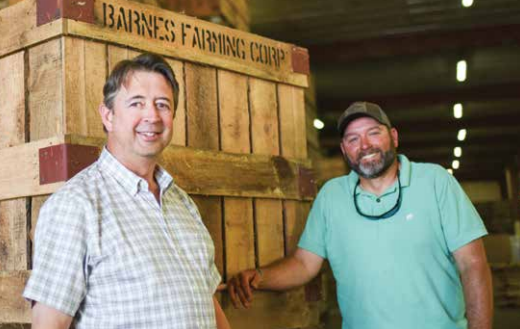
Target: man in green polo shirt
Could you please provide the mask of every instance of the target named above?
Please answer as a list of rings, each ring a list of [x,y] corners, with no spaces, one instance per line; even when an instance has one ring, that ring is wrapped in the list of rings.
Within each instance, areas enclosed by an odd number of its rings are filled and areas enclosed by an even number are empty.
[[[333,179],[325,184],[315,200],[297,250],[293,255],[260,269],[249,269],[228,280],[228,290],[235,306],[251,306],[253,289],[284,290],[303,285],[318,274],[324,259],[329,260],[337,285],[337,295],[343,320],[342,328],[367,329],[489,329],[492,322],[492,297],[491,276],[481,239],[487,233],[480,217],[454,177],[439,165],[411,162],[403,155],[397,155],[398,134],[386,115],[378,105],[366,102],[355,102],[338,119],[338,128],[341,135],[341,150],[352,172],[348,175]]]

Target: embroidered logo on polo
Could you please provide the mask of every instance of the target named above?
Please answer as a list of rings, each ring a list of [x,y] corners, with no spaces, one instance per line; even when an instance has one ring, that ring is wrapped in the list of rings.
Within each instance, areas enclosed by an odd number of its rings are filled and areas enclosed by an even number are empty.
[[[406,221],[410,221],[414,219],[414,214],[412,213],[410,213],[406,215],[406,218],[405,216]]]

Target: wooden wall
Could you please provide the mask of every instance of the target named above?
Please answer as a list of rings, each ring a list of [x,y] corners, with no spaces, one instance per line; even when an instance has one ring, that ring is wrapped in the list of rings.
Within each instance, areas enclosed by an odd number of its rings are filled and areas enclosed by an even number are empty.
[[[161,162],[173,175],[178,183],[190,193],[197,204],[215,245],[217,266],[224,280],[244,269],[267,264],[293,252],[303,229],[312,198],[302,194],[300,171],[308,168],[304,90],[304,77],[298,73],[269,72],[258,64],[246,65],[232,59],[220,61],[200,51],[158,47],[153,41],[145,42],[138,38],[100,32],[100,27],[69,20],[37,27],[33,20],[36,12],[34,0],[27,0],[0,11],[0,27],[7,31],[0,39],[5,48],[0,49],[0,96],[4,101],[0,105],[0,152],[3,162],[0,166],[0,326],[10,323],[23,325],[30,322],[30,305],[20,296],[31,269],[32,239],[40,208],[51,193],[64,183],[40,184],[38,168],[38,149],[63,142],[81,145],[101,146],[105,137],[97,109],[102,100],[102,88],[107,75],[118,61],[136,56],[144,50],[160,52],[172,66],[180,85],[179,104],[174,122],[173,140]],[[234,328],[312,328],[319,324],[319,316],[315,302],[309,302],[303,287],[286,293],[260,292],[251,310],[233,310],[225,292],[219,297]],[[16,27],[7,23],[18,13],[31,20]],[[188,170],[186,165],[198,161],[196,170]],[[237,35],[244,40],[250,35]],[[255,42],[270,42],[261,38]]]

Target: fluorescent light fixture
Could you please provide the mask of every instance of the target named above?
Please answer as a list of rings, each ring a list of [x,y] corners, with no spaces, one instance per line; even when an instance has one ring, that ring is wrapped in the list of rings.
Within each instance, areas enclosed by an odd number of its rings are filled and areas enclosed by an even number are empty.
[[[463,107],[461,103],[458,103],[453,106],[453,113],[454,117],[458,119],[462,118],[463,114]]]
[[[457,63],[457,81],[462,82],[466,80],[467,66],[467,64],[465,60],[462,60]]]
[[[462,148],[460,147],[455,147],[453,152],[455,157],[459,158],[460,156],[461,158],[462,152]]]
[[[453,175],[453,169],[449,168],[450,169],[447,169],[448,172]]]
[[[452,163],[452,167],[453,169],[457,169],[460,167],[460,163],[459,160],[453,160]]]
[[[462,5],[467,8],[473,5],[473,0],[462,0]]]
[[[461,129],[458,131],[457,138],[460,141],[464,141],[466,137],[467,133],[467,130],[465,129]]]
[[[323,129],[325,125],[322,121],[318,119],[314,119],[314,120],[313,124],[315,128],[319,130]]]

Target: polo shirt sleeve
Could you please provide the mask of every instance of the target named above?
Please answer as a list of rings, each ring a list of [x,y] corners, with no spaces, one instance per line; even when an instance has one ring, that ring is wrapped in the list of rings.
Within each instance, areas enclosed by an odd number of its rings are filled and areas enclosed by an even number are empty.
[[[67,193],[61,193],[50,198],[41,209],[36,228],[34,243],[33,269],[23,294],[26,299],[39,302],[71,316],[74,316],[86,294],[86,284],[84,266],[86,259],[86,227],[85,212],[79,201]]]
[[[487,231],[481,218],[466,194],[460,185],[452,175],[448,173],[442,167],[437,174],[436,188],[437,198],[439,201],[438,205],[445,238],[449,251],[453,252],[474,240],[486,235]]]
[[[325,243],[327,234],[326,209],[326,196],[327,185],[325,185],[320,192],[314,202],[308,217],[307,220],[304,231],[299,241],[298,246],[299,247],[315,254],[323,258],[327,258],[326,243]]]

